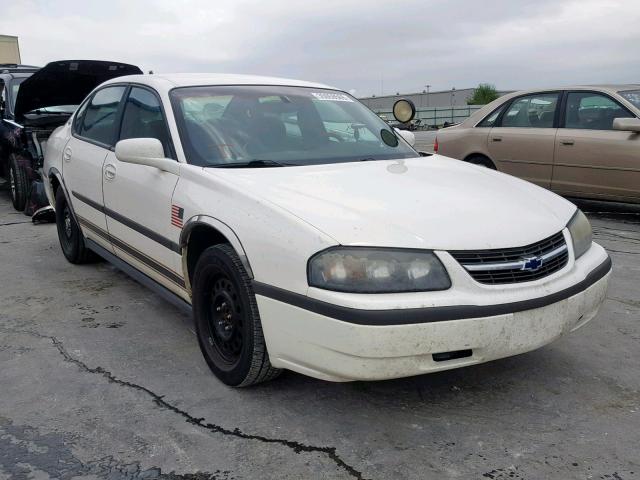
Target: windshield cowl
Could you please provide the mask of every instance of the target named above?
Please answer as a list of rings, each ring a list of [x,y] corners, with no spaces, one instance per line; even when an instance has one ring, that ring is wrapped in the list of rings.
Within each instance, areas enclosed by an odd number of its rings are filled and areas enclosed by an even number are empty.
[[[246,162],[234,162],[222,164],[212,165],[205,166],[208,168],[253,168],[276,167],[297,166],[297,164],[289,163],[283,163],[271,160],[256,159]]]

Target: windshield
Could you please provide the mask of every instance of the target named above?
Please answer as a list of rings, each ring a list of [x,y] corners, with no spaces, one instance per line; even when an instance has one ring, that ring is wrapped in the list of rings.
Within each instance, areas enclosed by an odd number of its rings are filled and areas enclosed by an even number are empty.
[[[387,124],[354,98],[343,92],[311,88],[276,86],[209,86],[174,89],[171,93],[182,142],[188,162],[199,166],[229,166],[260,162],[264,165],[303,165],[418,157],[417,153],[393,132]]]
[[[640,90],[630,90],[628,91],[622,91],[618,92],[620,95],[628,101],[632,103],[635,107],[640,108]]]

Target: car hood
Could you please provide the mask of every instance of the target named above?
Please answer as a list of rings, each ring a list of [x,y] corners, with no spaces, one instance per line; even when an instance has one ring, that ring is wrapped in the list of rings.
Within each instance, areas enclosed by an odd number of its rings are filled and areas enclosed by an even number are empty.
[[[117,62],[86,60],[66,60],[51,62],[22,82],[16,100],[14,111],[16,120],[21,120],[25,114],[39,108],[64,105],[78,105],[95,87],[108,80],[119,76],[143,73],[137,66]]]
[[[528,245],[554,234],[563,229],[575,211],[574,205],[553,193],[511,176],[441,156],[436,155],[405,160],[347,163],[313,166],[252,169],[205,169],[210,173],[286,210],[330,236],[341,244],[453,250],[502,248]]]

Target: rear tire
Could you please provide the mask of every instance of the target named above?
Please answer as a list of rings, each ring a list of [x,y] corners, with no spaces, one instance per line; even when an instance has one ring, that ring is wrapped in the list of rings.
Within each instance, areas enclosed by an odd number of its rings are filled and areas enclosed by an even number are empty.
[[[271,366],[264,338],[258,309],[250,278],[233,248],[225,243],[207,248],[201,255],[197,262],[193,279],[193,312],[199,345],[209,367],[220,380],[229,386],[240,387],[248,386],[276,378],[282,371]]]
[[[466,159],[467,162],[476,165],[485,167],[493,170],[497,170],[495,165],[488,157],[481,155],[474,155]]]
[[[27,174],[20,162],[20,157],[14,153],[9,155],[8,170],[8,179],[10,186],[11,197],[14,208],[19,211],[23,211],[27,202],[28,194],[28,186]]]
[[[56,202],[56,206],[55,210],[56,216],[56,222],[59,240],[65,258],[72,264],[79,264],[90,263],[98,260],[99,256],[85,246],[84,238],[80,229],[73,216],[64,192],[62,188],[58,188],[55,198]]]

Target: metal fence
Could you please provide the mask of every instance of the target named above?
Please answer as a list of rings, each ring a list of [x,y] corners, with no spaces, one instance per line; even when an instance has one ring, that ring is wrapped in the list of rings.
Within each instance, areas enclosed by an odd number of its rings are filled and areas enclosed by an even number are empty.
[[[422,126],[441,126],[446,123],[458,123],[463,121],[476,111],[483,107],[483,105],[468,105],[464,106],[441,107],[417,109],[415,120],[419,119]],[[383,110],[377,111],[373,110],[380,116],[386,120],[394,120],[392,111]]]

